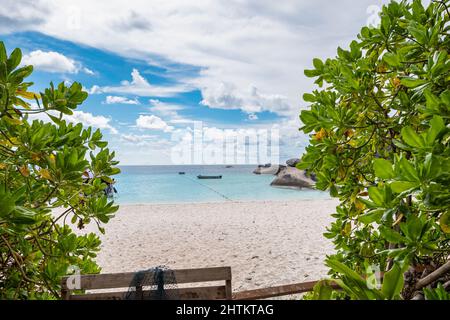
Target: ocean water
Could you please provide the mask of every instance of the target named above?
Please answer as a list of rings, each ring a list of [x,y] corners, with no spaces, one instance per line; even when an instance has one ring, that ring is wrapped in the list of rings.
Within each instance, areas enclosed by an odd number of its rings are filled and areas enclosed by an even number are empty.
[[[189,166],[121,166],[121,174],[115,176],[116,182],[115,186],[118,192],[115,196],[115,201],[120,204],[157,203],[217,202],[254,200],[323,199],[329,198],[328,193],[319,191],[306,189],[300,190],[271,187],[270,182],[274,179],[274,175],[256,175],[252,173],[256,166],[242,165],[227,168],[223,165],[203,166],[193,165]],[[198,174],[209,175],[222,175],[222,179],[213,180],[205,179],[196,179]],[[178,175],[179,171],[184,171],[186,175]]]

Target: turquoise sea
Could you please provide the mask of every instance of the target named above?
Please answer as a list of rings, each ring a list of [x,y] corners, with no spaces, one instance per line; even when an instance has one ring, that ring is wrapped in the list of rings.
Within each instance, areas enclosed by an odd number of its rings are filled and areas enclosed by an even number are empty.
[[[297,190],[271,187],[270,182],[274,179],[274,175],[256,175],[251,172],[255,169],[255,165],[241,165],[228,168],[223,165],[207,165],[203,166],[191,165],[189,166],[121,166],[121,174],[115,176],[116,182],[115,186],[118,192],[115,196],[115,201],[120,204],[157,203],[217,202],[253,200],[324,199],[329,198],[328,193],[314,190]],[[222,175],[222,179],[214,180],[200,180],[196,178],[198,174],[209,175]],[[179,171],[184,171],[186,175],[178,175]]]

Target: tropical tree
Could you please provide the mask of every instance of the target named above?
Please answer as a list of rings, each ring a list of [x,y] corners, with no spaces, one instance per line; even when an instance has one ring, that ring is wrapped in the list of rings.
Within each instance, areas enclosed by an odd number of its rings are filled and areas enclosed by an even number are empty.
[[[317,286],[314,298],[393,299],[449,298],[450,278],[450,124],[450,47],[449,0],[433,1],[425,8],[419,0],[390,3],[382,8],[380,15],[381,22],[378,27],[363,27],[356,40],[351,43],[348,51],[338,47],[336,58],[324,60],[313,59],[314,70],[305,70],[305,76],[316,78],[317,89],[302,98],[311,104],[308,109],[301,112],[300,118],[304,125],[301,130],[310,135],[310,141],[299,167],[316,173],[318,189],[327,190],[340,201],[333,216],[334,220],[324,235],[333,240],[336,252],[326,260],[333,278],[343,290],[339,292],[333,290],[324,282]],[[380,282],[375,281],[376,270],[380,271]]]
[[[90,223],[95,223],[103,233],[102,224],[107,223],[118,207],[107,201],[103,191],[106,182],[112,181],[110,176],[118,173],[119,169],[115,168],[114,153],[109,151],[100,131],[64,121],[64,115],[69,115],[89,96],[77,82],[68,86],[62,82],[56,87],[52,84],[40,94],[29,92],[31,82],[24,81],[33,71],[33,66],[21,66],[21,49],[16,49],[8,55],[3,42],[0,42],[0,299],[42,299],[57,298],[60,278],[71,270],[78,270],[82,273],[95,273],[100,271],[94,260],[100,244],[99,238],[93,234],[77,235],[70,226],[76,224],[79,229]],[[30,120],[38,114],[47,121]]]

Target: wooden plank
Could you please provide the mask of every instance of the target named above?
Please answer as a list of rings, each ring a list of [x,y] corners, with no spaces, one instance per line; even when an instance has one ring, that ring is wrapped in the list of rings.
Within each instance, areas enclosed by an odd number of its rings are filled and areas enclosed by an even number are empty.
[[[186,269],[170,270],[169,279],[165,279],[165,284],[178,283],[188,283],[203,282],[227,280],[231,280],[231,267],[216,267],[212,268]],[[91,290],[92,289],[101,289],[124,288],[130,286],[136,273],[134,272],[130,272],[126,273],[101,274],[89,275],[81,275],[81,289]],[[67,281],[68,277],[62,277],[62,290],[67,290]],[[175,277],[175,281],[171,281],[173,276]],[[151,278],[154,275],[150,275]]]
[[[212,286],[208,287],[183,288],[175,289],[166,289],[165,291],[169,299],[192,300],[204,299],[209,300],[226,299],[226,291],[225,286]],[[71,295],[68,300],[124,300],[127,294],[127,291],[120,291],[116,292],[92,293],[78,295]],[[156,293],[156,291],[145,290],[140,292],[137,298],[135,292],[131,293],[128,299],[133,300],[135,299],[140,300],[142,299],[141,293],[144,297],[148,297],[151,295]]]
[[[231,267],[216,267],[212,268],[188,269],[174,270],[175,280],[176,283],[190,283],[201,282],[218,281],[231,280]],[[169,282],[164,281],[168,284]]]
[[[227,300],[232,300],[232,287],[231,278],[230,280],[226,280],[225,291],[225,295]]]
[[[237,292],[233,294],[233,300],[249,300],[262,299],[289,295],[302,293],[312,291],[314,286],[316,285],[318,281],[311,281],[309,282],[299,283],[258,289]],[[332,283],[331,286],[336,289],[340,287]]]
[[[69,300],[70,298],[70,291],[64,289],[62,290],[61,291],[61,299],[64,300]]]

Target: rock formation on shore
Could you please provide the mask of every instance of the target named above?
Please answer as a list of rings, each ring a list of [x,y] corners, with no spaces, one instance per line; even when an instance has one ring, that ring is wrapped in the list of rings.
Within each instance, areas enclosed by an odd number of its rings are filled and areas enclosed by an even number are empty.
[[[300,161],[301,160],[297,158],[293,158],[286,161],[287,166],[292,167],[296,167],[296,166]]]
[[[258,165],[258,167],[252,172],[255,174],[269,174],[274,175],[278,174],[281,170],[285,168],[285,166],[283,165],[275,165],[267,164],[265,165]]]
[[[272,181],[271,186],[283,187],[304,188],[314,188],[315,182],[311,178],[307,176],[305,170],[300,170],[296,168],[288,166],[283,169],[278,173],[276,178]]]
[[[270,164],[260,165],[252,172],[255,174],[267,174],[276,175],[276,178],[271,182],[271,186],[281,187],[298,188],[314,188],[315,182],[314,176],[307,175],[306,171],[297,169],[296,166],[301,160],[297,158],[293,158],[286,161],[287,166],[283,165],[274,165]]]

